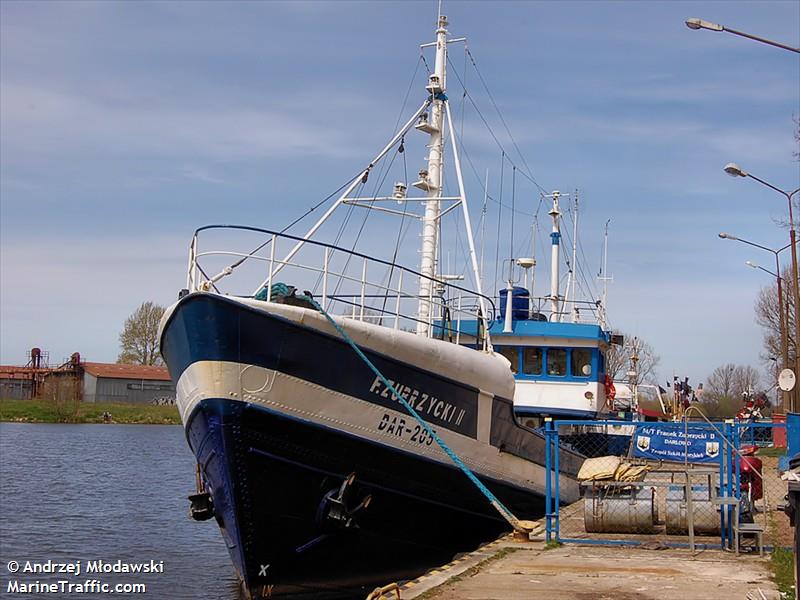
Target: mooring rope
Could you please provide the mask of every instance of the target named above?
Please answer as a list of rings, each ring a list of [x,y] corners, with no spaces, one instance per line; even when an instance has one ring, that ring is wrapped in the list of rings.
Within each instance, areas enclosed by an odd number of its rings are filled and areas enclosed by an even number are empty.
[[[315,299],[307,295],[299,296],[312,304],[328,321],[382,382],[391,393],[403,406],[436,442],[455,464],[471,481],[505,520],[518,532],[528,533],[529,529],[488,489],[455,453],[436,433],[428,424],[400,394],[391,383],[375,366],[352,339],[343,329]]]

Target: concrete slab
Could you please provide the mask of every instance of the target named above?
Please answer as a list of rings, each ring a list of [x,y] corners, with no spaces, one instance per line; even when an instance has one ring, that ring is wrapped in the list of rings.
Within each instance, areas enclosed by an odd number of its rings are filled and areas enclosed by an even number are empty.
[[[767,600],[778,600],[780,596],[767,568],[767,560],[751,555],[735,556],[730,553],[712,550],[694,552],[674,548],[655,550],[627,547],[597,547],[568,545],[546,550],[543,543],[521,543],[504,538],[433,572],[403,588],[401,597],[405,600],[416,598],[427,600],[529,600],[533,598],[588,600],[660,600],[666,597],[687,600],[745,599],[750,591],[752,598],[760,600],[759,588]]]

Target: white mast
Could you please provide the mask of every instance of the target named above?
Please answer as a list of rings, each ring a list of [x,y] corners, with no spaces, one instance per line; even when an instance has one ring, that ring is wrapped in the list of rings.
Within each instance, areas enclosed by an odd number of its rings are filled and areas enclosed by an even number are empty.
[[[552,197],[553,203],[552,208],[548,213],[552,218],[553,222],[551,236],[551,291],[550,296],[551,310],[550,321],[559,320],[559,262],[560,228],[559,222],[561,213],[559,207],[559,200],[561,193],[557,190],[550,194],[544,197]]]
[[[604,330],[607,325],[607,300],[608,282],[613,280],[613,276],[609,276],[607,273],[607,261],[608,239],[608,227],[611,219],[608,219],[605,225],[605,229],[603,249],[603,260],[601,272],[599,279],[603,281],[603,292],[601,305],[599,313],[600,319],[600,325]]]
[[[442,180],[443,128],[446,83],[445,72],[447,53],[447,17],[440,14],[438,20],[435,67],[426,87],[433,97],[429,118],[426,127],[420,129],[430,134],[430,138],[427,170],[420,171],[420,180],[413,185],[426,192],[425,213],[423,219],[419,296],[417,334],[428,335],[430,331],[431,313],[431,299],[433,291],[432,279],[436,274],[436,263]]]
[[[576,189],[574,201],[574,218],[573,229],[572,252],[572,260],[570,272],[570,280],[571,288],[569,292],[572,305],[572,323],[578,322],[578,308],[576,302],[576,292],[577,268],[577,244],[579,207],[578,206],[578,195]]]

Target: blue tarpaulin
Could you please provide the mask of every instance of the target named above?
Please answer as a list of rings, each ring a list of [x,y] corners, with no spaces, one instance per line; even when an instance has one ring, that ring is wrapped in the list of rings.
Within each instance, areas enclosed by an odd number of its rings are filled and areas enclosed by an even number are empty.
[[[642,424],[636,426],[634,437],[634,456],[643,458],[679,462],[686,460],[693,463],[718,463],[723,445],[721,436],[711,428],[698,426],[688,426],[688,431],[683,423],[660,423],[656,425]]]

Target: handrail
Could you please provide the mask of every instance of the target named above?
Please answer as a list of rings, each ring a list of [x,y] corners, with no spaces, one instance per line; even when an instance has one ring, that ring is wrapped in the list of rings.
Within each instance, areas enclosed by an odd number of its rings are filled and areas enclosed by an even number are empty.
[[[220,291],[217,282],[233,274],[236,267],[252,257],[258,263],[268,263],[267,284],[248,294],[241,290],[231,290],[237,297],[250,298],[258,297],[272,302],[272,284],[276,273],[287,266],[299,274],[298,286],[310,274],[317,278],[314,290],[322,283],[322,304],[328,309],[336,303],[353,309],[343,316],[384,325],[384,320],[393,321],[394,329],[406,328],[406,324],[425,323],[430,337],[446,337],[452,342],[460,343],[462,323],[475,321],[487,323],[480,342],[485,350],[491,349],[491,340],[488,334],[488,325],[496,317],[496,305],[492,299],[444,278],[431,277],[404,266],[329,243],[313,240],[304,240],[310,246],[305,255],[294,260],[275,258],[280,239],[292,243],[300,238],[293,235],[251,226],[218,224],[204,226],[195,230],[190,246],[187,286],[190,291]],[[225,230],[254,233],[268,238],[258,246],[259,253],[236,250],[236,238],[224,237],[208,250],[200,250],[200,233],[208,230]],[[407,287],[418,278],[424,278],[431,282],[428,300],[436,309],[423,321],[409,303],[420,298]],[[224,261],[225,267],[215,275],[209,277],[200,262],[208,258]],[[393,298],[394,311],[379,300]],[[322,254],[317,261],[314,257],[315,249]],[[335,282],[333,291],[328,287],[331,281]],[[266,299],[262,296],[266,288]],[[373,276],[367,278],[367,271]],[[487,315],[484,307],[489,307]]]
[[[390,267],[404,271],[415,276],[427,279],[435,283],[473,295],[477,297],[481,297],[488,301],[491,306],[491,315],[496,314],[496,307],[491,297],[480,294],[473,290],[459,286],[449,281],[427,276],[407,267],[378,258],[369,256],[362,253],[344,248],[331,244],[314,240],[304,240],[298,236],[250,226],[240,225],[214,224],[200,227],[195,230],[192,240],[195,240],[200,232],[213,229],[230,229],[255,232],[277,237],[285,238],[328,249],[341,252]],[[273,262],[282,262],[277,260]],[[196,245],[194,248],[196,253]]]

